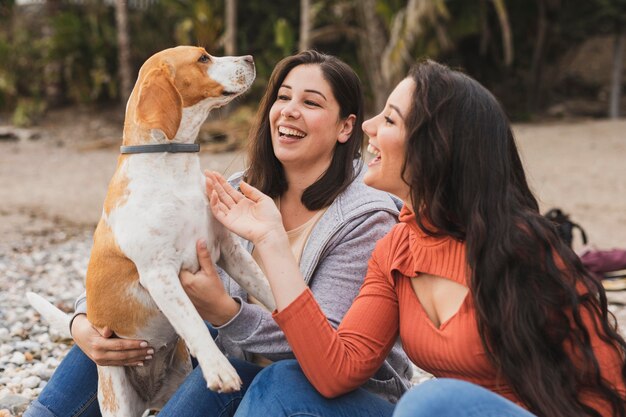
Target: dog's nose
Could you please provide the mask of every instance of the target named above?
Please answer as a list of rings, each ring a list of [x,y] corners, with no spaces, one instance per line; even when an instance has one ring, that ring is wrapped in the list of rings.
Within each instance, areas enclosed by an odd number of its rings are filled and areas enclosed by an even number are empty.
[[[250,55],[242,56],[243,60],[252,65],[254,65],[254,60],[252,56]]]

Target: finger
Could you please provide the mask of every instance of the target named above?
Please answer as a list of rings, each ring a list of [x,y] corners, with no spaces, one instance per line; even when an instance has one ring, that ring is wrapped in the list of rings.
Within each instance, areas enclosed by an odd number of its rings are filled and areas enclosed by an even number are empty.
[[[214,172],[213,176],[224,190],[235,202],[238,202],[245,197],[241,193],[236,190],[218,173]]]
[[[143,366],[145,362],[151,360],[154,354],[154,350],[151,349],[147,350],[144,349],[140,351],[108,351],[99,353],[95,358],[96,362],[100,365],[113,366]]]
[[[194,274],[191,272],[187,270],[181,270],[180,274],[179,275],[179,279],[183,285],[184,289],[185,288],[187,284],[193,281]]]
[[[212,272],[215,268],[205,240],[198,240],[196,245],[197,249],[198,262],[200,266],[204,271],[208,271]]]
[[[213,181],[209,175],[208,171],[206,174],[205,172],[205,182],[206,194],[210,196],[213,191],[214,190]]]
[[[93,326],[92,327],[104,338],[109,338],[113,335],[113,331],[108,327],[101,328]]]
[[[266,195],[261,192],[261,191],[247,183],[243,181],[241,181],[240,186],[240,188],[244,196],[254,202],[259,202]]]
[[[211,176],[212,180],[213,192],[216,192],[221,202],[225,204],[228,208],[234,206],[241,197],[236,200],[236,199],[227,192],[223,184],[220,183],[213,173]]]
[[[110,352],[124,352],[143,351],[152,350],[153,348],[149,346],[146,341],[130,339],[114,338],[107,339],[101,339],[98,343],[97,349],[101,351]]]
[[[210,197],[210,207],[212,212],[215,217],[219,221],[223,224],[225,223],[228,211],[228,207],[221,202],[216,191],[213,191]]]

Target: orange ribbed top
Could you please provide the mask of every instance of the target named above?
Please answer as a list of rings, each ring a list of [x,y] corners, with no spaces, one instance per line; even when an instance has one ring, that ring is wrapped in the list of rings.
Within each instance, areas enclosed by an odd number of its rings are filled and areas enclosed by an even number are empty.
[[[479,336],[472,296],[468,294],[457,313],[437,328],[426,314],[410,283],[410,278],[422,273],[447,278],[467,287],[468,267],[465,256],[465,244],[449,237],[430,237],[418,227],[413,214],[404,208],[400,214],[401,222],[378,242],[370,260],[367,275],[359,294],[337,330],[333,330],[308,289],[282,311],[274,314],[274,318],[283,330],[305,374],[318,391],[329,398],[339,395],[361,386],[379,368],[399,335],[407,355],[419,367],[438,377],[447,377],[465,380],[485,387],[519,404],[519,400],[505,380],[498,377],[495,369],[488,360]],[[604,377],[623,391],[625,387],[619,376],[621,362],[617,353],[601,342],[597,336],[592,334],[594,348],[602,366]]]

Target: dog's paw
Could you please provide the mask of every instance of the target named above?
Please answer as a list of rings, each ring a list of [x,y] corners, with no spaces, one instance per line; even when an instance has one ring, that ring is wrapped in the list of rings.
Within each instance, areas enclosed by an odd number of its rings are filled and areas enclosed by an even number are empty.
[[[206,365],[200,364],[209,389],[221,393],[228,393],[240,390],[242,383],[240,378],[235,370],[227,359],[223,357],[219,358],[220,359],[209,361]]]

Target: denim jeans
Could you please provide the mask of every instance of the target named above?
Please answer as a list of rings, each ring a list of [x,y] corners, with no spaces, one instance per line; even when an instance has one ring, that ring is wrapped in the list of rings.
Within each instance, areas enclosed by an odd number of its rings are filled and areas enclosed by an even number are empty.
[[[533,417],[534,415],[503,397],[489,390],[474,384],[464,381],[452,379],[433,379],[416,386],[402,396],[396,407],[393,417],[430,417],[434,416],[441,417]]]
[[[305,416],[312,417],[316,416],[335,417],[339,416],[352,417],[386,417],[391,416],[394,408],[393,404],[361,388],[332,399],[328,399],[319,394],[306,378],[296,360],[283,360],[270,365],[258,374],[243,399],[235,415],[237,417],[258,417]]]
[[[54,373],[38,398],[29,407],[23,417],[101,417],[97,397],[97,366],[75,345],[68,353]],[[160,413],[159,417],[175,416],[180,417],[218,417],[232,416],[237,408],[241,399],[254,378],[263,368],[255,364],[237,359],[230,359],[231,363],[235,368],[243,382],[242,389],[238,392],[227,394],[220,394],[209,390],[203,377],[200,368],[196,367],[175,393]],[[214,330],[210,329],[215,338]]]

